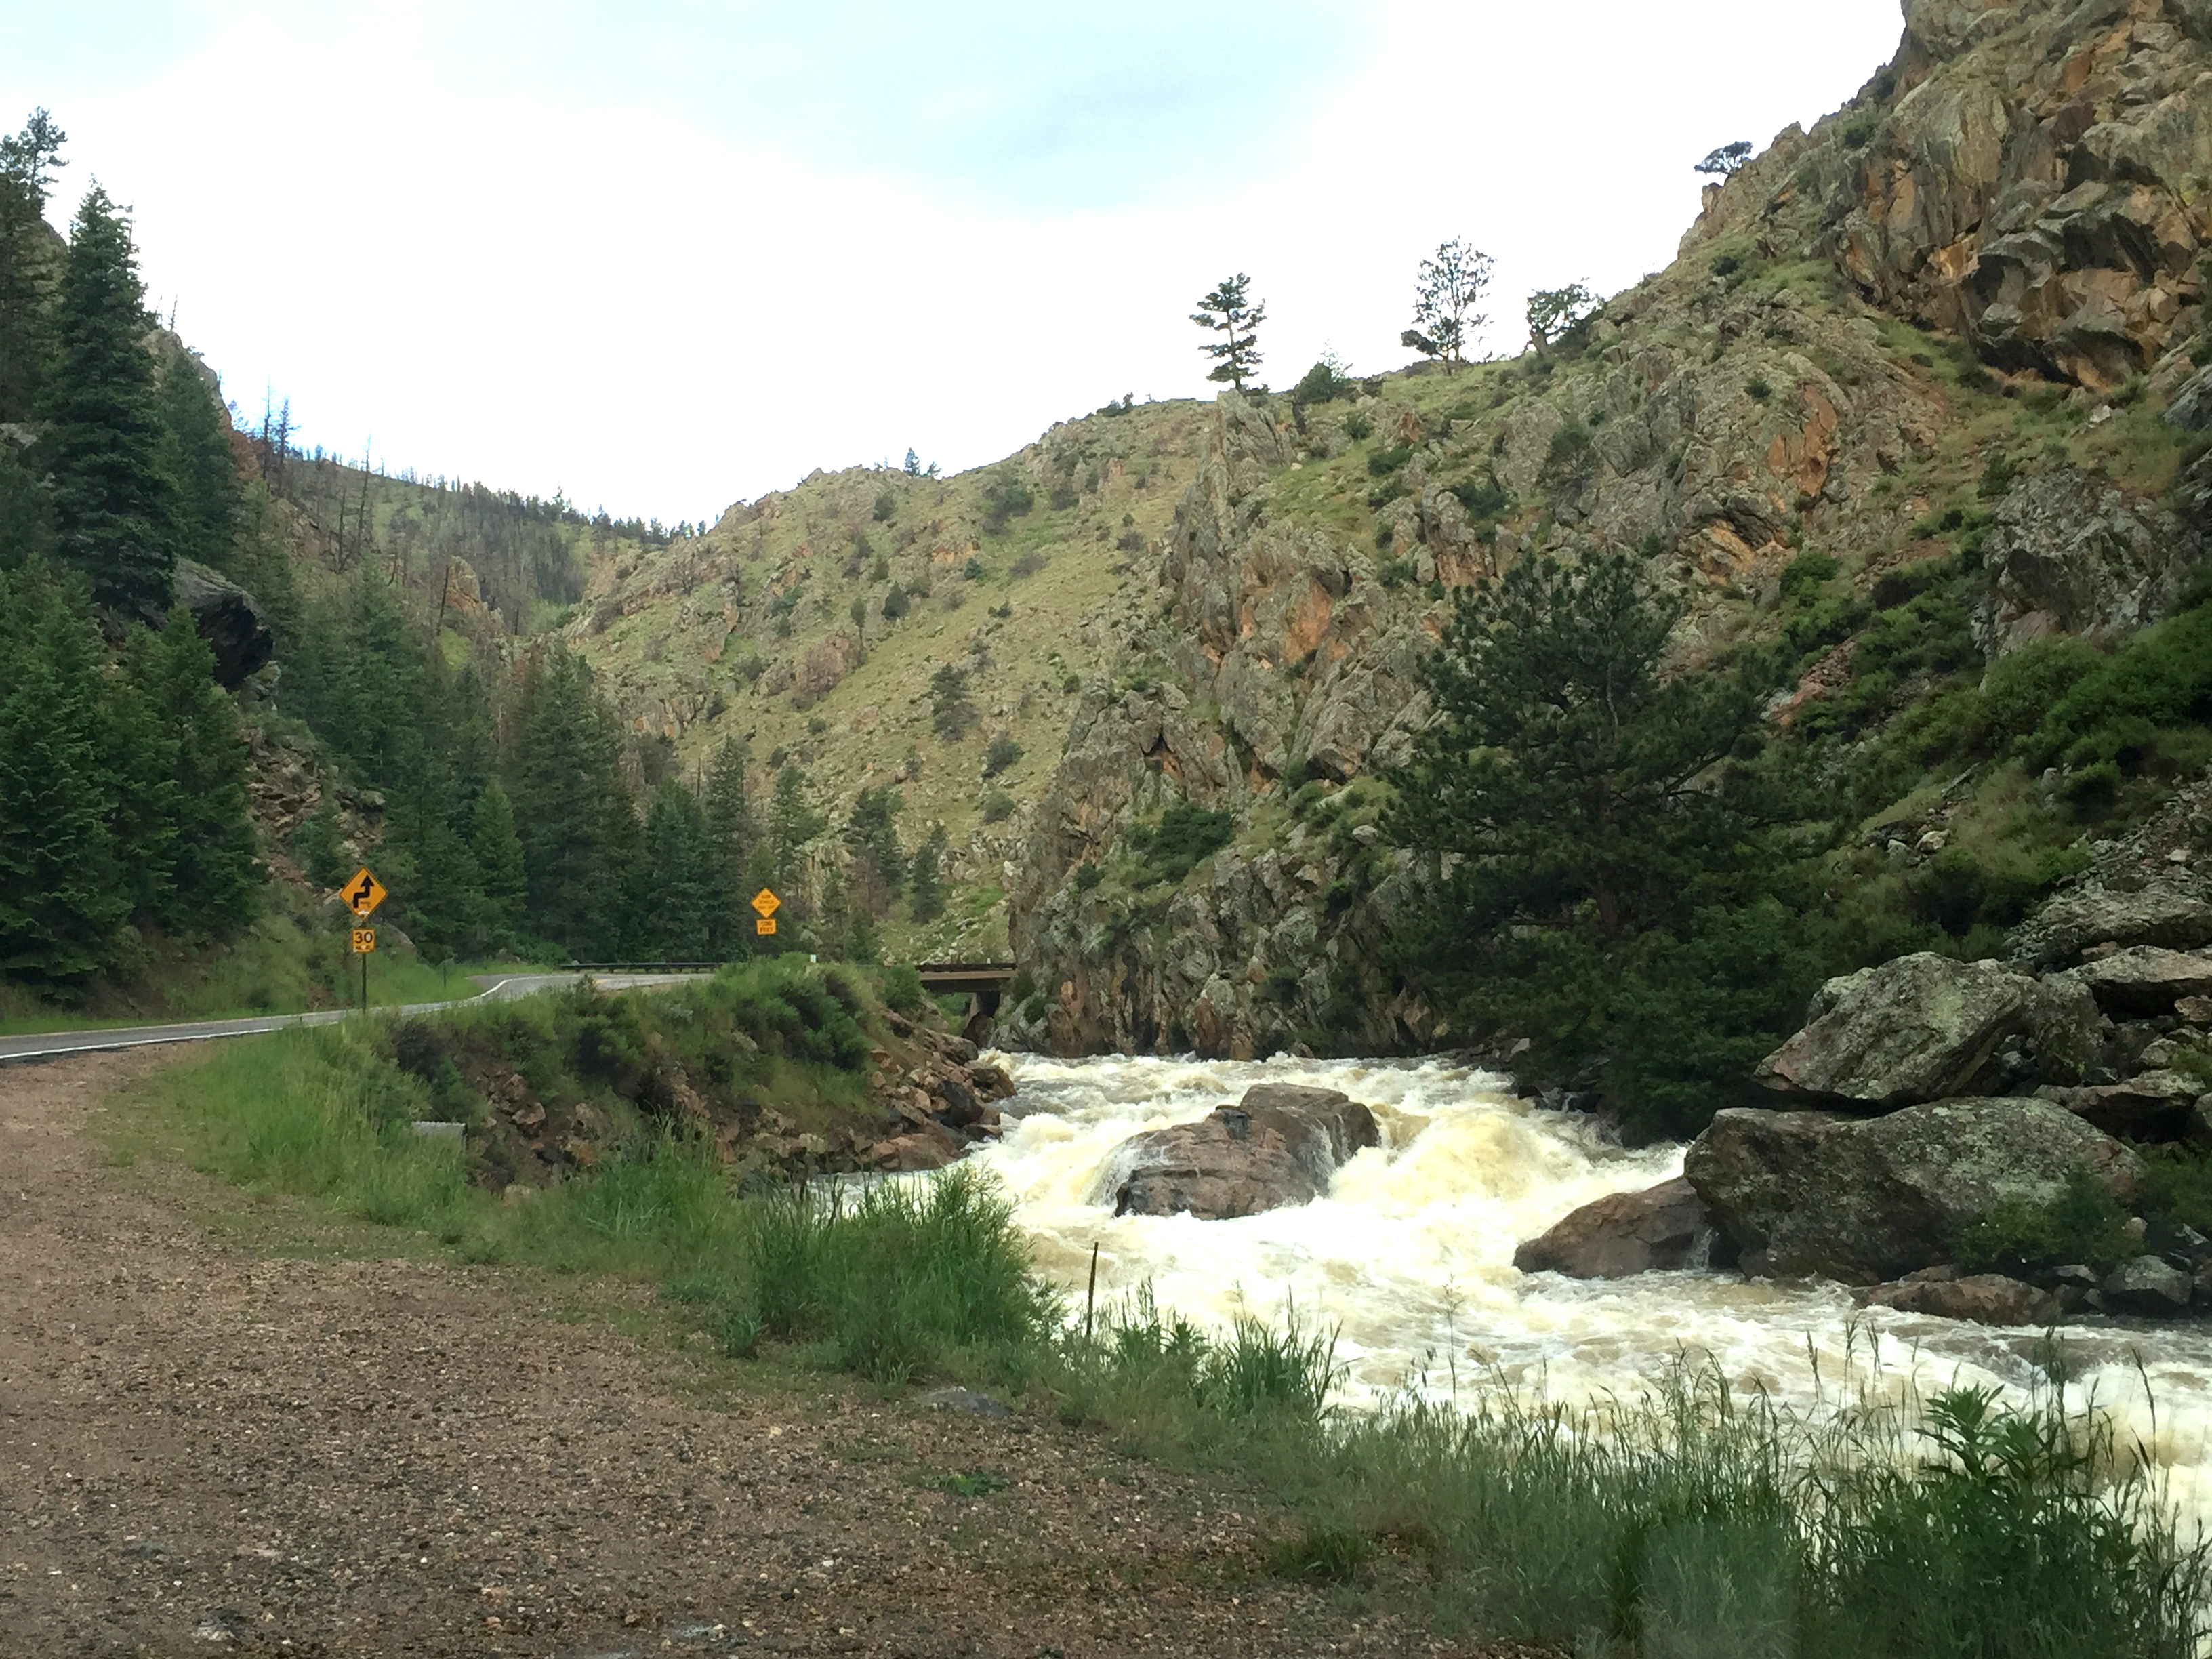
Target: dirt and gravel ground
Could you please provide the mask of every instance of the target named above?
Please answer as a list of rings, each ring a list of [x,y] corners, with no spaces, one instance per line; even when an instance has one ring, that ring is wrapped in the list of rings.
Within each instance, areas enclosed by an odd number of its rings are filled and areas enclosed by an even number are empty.
[[[1401,1654],[1458,1651],[1388,1612],[1389,1580],[1358,1599],[1267,1578],[1256,1560],[1283,1519],[1232,1488],[1121,1457],[1103,1437],[1036,1421],[979,1419],[823,1378],[712,1359],[629,1288],[432,1259],[362,1259],[363,1232],[339,1237],[298,1206],[263,1206],[170,1164],[116,1164],[88,1126],[105,1095],[178,1055],[140,1049],[0,1068],[0,1659],[132,1654],[643,1656],[730,1650],[927,1656]]]

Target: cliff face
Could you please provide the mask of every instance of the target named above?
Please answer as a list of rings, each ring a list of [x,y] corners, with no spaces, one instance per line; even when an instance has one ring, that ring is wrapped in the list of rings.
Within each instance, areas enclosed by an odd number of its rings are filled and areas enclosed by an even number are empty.
[[[1247,1056],[1317,1033],[1371,1052],[1451,1041],[1455,1033],[1390,978],[1388,945],[1417,896],[1402,859],[1377,847],[1374,774],[1401,758],[1429,715],[1417,665],[1449,611],[1444,591],[1528,556],[1634,549],[1696,595],[1674,647],[1686,672],[1718,647],[1775,629],[1783,566],[1805,551],[1827,554],[1866,592],[1890,568],[1942,554],[1965,517],[1990,518],[1976,636],[1991,655],[2053,629],[2110,635],[2163,615],[2197,548],[2194,524],[2160,507],[2180,460],[2172,430],[2202,392],[2186,355],[2201,320],[2198,245],[2212,234],[2212,2],[2095,0],[2076,5],[1910,0],[1900,51],[1852,103],[1805,133],[1794,128],[1708,198],[1674,266],[1608,303],[1575,349],[1462,371],[1388,377],[1349,406],[1223,397],[1194,477],[1150,561],[1151,589],[1109,669],[1085,691],[1009,893],[1014,947],[1037,988],[1002,1030],[1008,1040],[1073,1051],[1165,1047]],[[1231,842],[1187,876],[1143,855],[1149,827],[1181,802],[1229,815]],[[1851,641],[1814,668],[1777,715],[1850,684]]]

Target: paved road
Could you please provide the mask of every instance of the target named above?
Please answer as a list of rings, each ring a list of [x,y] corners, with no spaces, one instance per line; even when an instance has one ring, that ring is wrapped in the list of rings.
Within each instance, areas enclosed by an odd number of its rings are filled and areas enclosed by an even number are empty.
[[[267,1033],[290,1026],[329,1024],[353,1016],[359,1010],[343,1009],[282,1015],[0,1037],[0,1063],[74,1054]],[[378,1012],[421,1013],[484,1000],[520,996],[568,984],[586,975],[570,972],[472,976],[484,988],[475,997],[373,1010]],[[627,989],[678,983],[704,975],[684,974],[610,974],[592,975],[604,988]]]

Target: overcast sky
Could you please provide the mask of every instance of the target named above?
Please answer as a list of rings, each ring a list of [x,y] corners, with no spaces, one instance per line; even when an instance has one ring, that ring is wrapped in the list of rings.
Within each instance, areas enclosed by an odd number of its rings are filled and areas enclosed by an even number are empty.
[[[1455,234],[1497,257],[1492,348],[1516,349],[1526,291],[1579,279],[1609,292],[1665,264],[1698,205],[1693,161],[1717,144],[1809,122],[1846,100],[1895,49],[1897,0],[1382,0],[1366,5],[1278,0],[1059,5],[1022,0],[896,6],[859,0],[459,0],[256,4],[245,0],[77,0],[10,17],[0,75],[0,125],[46,105],[71,137],[53,214],[62,222],[93,177],[134,210],[149,289],[250,414],[270,388],[290,398],[304,440],[385,461],[671,521],[702,519],[823,467],[900,460],[909,445],[950,471],[992,459],[1113,397],[1206,395],[1192,301],[1240,270],[1268,307],[1264,375],[1287,386],[1326,345],[1368,371],[1398,365],[1419,258]]]

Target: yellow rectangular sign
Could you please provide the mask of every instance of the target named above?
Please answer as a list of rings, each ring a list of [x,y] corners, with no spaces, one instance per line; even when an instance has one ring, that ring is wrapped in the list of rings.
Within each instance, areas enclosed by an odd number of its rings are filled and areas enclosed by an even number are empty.
[[[338,895],[342,902],[356,918],[365,919],[378,907],[386,896],[386,890],[364,866],[341,889]]]
[[[757,934],[765,936],[776,934],[777,924],[772,918],[763,917],[756,922]]]
[[[364,955],[374,951],[376,947],[376,935],[374,928],[362,927],[351,930],[351,948],[354,953]]]

